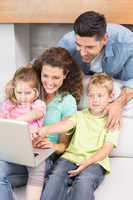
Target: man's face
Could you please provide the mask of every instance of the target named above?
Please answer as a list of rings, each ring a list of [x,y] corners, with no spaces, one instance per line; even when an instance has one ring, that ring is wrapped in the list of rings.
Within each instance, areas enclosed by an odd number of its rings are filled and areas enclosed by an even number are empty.
[[[93,37],[82,37],[78,35],[76,35],[76,40],[77,52],[78,50],[81,56],[83,61],[87,63],[89,63],[100,53],[104,46],[105,45],[106,45],[108,38],[107,34],[104,34],[106,35],[102,38],[98,40],[95,36]]]

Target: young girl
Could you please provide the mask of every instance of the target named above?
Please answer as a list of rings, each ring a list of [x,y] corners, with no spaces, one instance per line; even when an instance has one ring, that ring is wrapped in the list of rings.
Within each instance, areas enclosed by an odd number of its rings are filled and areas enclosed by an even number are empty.
[[[36,72],[31,68],[24,68],[24,67],[17,70],[12,80],[12,89],[10,84],[10,90],[7,90],[8,94],[8,99],[6,99],[2,106],[1,118],[18,120],[25,121],[29,123],[29,130],[42,125],[42,120],[44,115],[46,111],[46,106],[44,102],[38,99],[39,93],[38,89],[39,87],[38,83],[39,83]],[[39,166],[34,168],[28,167],[27,166],[28,174],[28,180],[26,194],[26,199],[29,200],[39,200],[40,198],[44,180],[44,162],[42,162]]]

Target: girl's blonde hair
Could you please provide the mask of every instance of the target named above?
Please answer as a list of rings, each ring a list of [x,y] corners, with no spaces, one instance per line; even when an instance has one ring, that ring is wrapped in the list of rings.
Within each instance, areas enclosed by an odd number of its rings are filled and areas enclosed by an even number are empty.
[[[91,77],[89,81],[88,87],[88,91],[92,86],[96,86],[96,87],[98,86],[103,87],[107,89],[109,94],[111,94],[113,91],[113,81],[112,77],[111,77],[105,73],[97,73],[92,76]]]
[[[32,88],[36,88],[38,92],[37,98],[39,95],[39,87],[40,89],[38,78],[36,71],[32,68],[28,68],[22,67],[18,69],[15,73],[12,80],[7,84],[6,89],[6,93],[7,97],[12,103],[17,104],[17,100],[15,96],[15,92],[14,91],[16,84],[17,81],[23,81],[29,83]],[[8,88],[9,86],[9,90]]]

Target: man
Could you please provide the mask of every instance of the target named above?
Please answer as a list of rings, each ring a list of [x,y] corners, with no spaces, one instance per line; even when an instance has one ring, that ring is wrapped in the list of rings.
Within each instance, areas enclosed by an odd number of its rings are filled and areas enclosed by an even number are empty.
[[[74,25],[74,32],[69,33],[69,35],[64,36],[59,42],[58,46],[64,47],[64,48],[68,49],[80,66],[84,73],[84,74],[89,75],[93,74],[95,72],[105,72],[109,75],[113,77],[122,81],[124,86],[120,95],[117,99],[108,106],[105,112],[109,113],[107,124],[107,127],[110,128],[115,127],[120,120],[122,109],[128,102],[133,96],[133,33],[129,30],[125,28],[120,25],[108,25],[107,27],[105,16],[93,11],[89,11],[82,14],[75,20]]]

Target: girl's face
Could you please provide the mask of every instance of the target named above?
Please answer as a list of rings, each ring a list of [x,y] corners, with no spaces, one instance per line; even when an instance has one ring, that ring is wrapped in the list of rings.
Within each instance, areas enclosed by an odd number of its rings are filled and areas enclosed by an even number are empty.
[[[41,76],[41,80],[44,88],[47,93],[47,94],[51,95],[55,95],[56,92],[58,92],[59,88],[62,86],[63,82],[66,77],[66,75],[64,75],[63,69],[62,69],[57,66],[58,67],[53,67],[50,65],[44,65],[42,68]]]
[[[108,90],[104,87],[96,86],[98,87],[94,86],[91,86],[89,89],[88,97],[89,99],[89,107],[91,111],[94,115],[100,115],[102,114],[104,110],[112,99],[112,94],[109,95],[109,94]]]
[[[35,100],[36,96],[37,89],[36,88],[32,88],[31,86],[31,82],[17,81],[16,80],[15,89],[14,87],[15,96],[19,104],[27,104],[31,103]]]

